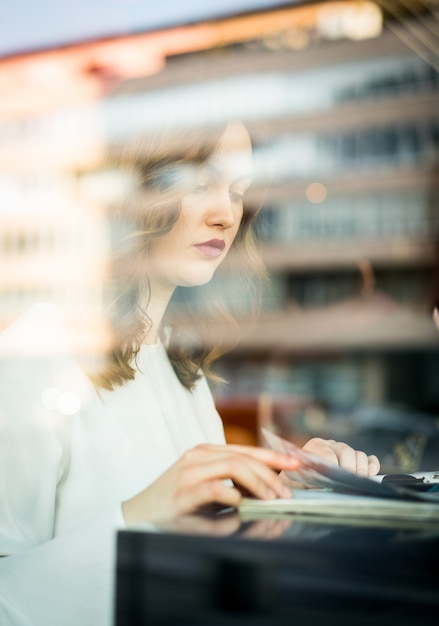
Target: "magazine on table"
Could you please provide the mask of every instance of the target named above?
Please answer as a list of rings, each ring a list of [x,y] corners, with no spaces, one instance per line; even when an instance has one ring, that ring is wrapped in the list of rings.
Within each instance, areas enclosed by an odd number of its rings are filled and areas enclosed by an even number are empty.
[[[439,507],[438,503],[415,500],[408,500],[341,493],[324,489],[294,489],[292,497],[288,499],[262,500],[247,497],[243,499],[239,507],[240,518],[246,521],[251,521],[266,517],[274,519],[294,518],[294,523],[298,521],[334,525],[354,525],[426,530],[437,534],[439,530]]]
[[[331,463],[316,455],[307,452],[265,428],[263,434],[268,444],[273,449],[291,455],[300,460],[301,464],[299,469],[285,473],[295,482],[292,497],[287,499],[262,500],[254,498],[244,498],[239,508],[240,516],[245,520],[252,520],[267,516],[271,518],[290,516],[307,521],[353,525],[364,524],[371,526],[389,526],[393,528],[418,528],[437,531],[439,527],[439,471],[418,472],[413,474],[382,475],[369,478],[360,476]]]
[[[273,449],[290,455],[300,460],[301,464],[298,470],[286,473],[295,483],[307,488],[311,487],[330,490],[341,493],[399,500],[412,500],[439,504],[439,471],[424,471],[411,474],[388,474],[369,478],[361,476],[340,467],[316,455],[305,451],[291,442],[264,428],[262,432],[267,444]]]

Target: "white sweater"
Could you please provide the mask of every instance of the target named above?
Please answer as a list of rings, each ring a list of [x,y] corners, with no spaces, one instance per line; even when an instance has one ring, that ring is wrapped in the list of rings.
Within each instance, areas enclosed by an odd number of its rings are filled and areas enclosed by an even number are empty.
[[[206,380],[201,379],[193,392],[186,391],[176,376],[162,344],[142,347],[138,360],[138,372],[134,380],[112,392],[104,392],[99,395],[74,360],[62,350],[54,357],[3,357],[0,363],[0,554],[16,555],[0,561],[0,617],[4,608],[6,624],[51,624],[45,595],[51,586],[49,606],[55,624],[57,617],[56,604],[70,603],[73,587],[77,586],[77,598],[72,607],[72,621],[66,621],[66,607],[62,608],[63,619],[57,623],[93,624],[109,623],[109,606],[98,615],[91,610],[94,605],[111,601],[107,596],[112,577],[115,529],[123,525],[121,502],[139,492],[152,482],[187,450],[201,442],[224,443],[223,427]],[[46,307],[36,307],[8,330],[0,340],[0,356],[2,345],[14,346],[31,331],[33,338],[44,327],[64,342],[64,332],[59,315]],[[82,607],[80,590],[85,590],[87,581],[95,591],[94,601],[88,588],[86,603]],[[53,587],[59,587],[54,601]],[[81,607],[86,613],[77,615]],[[66,586],[61,582],[67,575]]]

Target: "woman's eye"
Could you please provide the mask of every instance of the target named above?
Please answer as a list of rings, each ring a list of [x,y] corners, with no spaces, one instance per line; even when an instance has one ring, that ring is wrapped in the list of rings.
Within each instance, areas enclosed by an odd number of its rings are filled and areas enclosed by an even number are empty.
[[[201,193],[205,192],[209,189],[209,185],[206,183],[199,183],[194,189],[194,193]]]

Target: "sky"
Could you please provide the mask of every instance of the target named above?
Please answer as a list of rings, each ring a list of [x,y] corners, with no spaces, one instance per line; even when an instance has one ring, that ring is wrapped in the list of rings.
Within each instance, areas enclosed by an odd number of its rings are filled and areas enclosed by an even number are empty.
[[[299,4],[299,0],[78,0],[74,2],[67,0],[4,0],[0,9],[0,56],[5,56],[116,35],[139,32],[191,22],[213,17],[221,17],[249,10]]]

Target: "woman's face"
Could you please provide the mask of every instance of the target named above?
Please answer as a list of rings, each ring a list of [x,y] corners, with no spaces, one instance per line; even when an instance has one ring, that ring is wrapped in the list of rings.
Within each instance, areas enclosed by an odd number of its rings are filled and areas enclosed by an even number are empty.
[[[172,229],[157,241],[148,260],[148,274],[152,289],[172,290],[179,286],[192,286],[205,284],[211,279],[216,269],[227,255],[238,231],[243,213],[243,197],[251,182],[252,152],[249,134],[241,123],[232,123],[225,129],[218,151],[202,166],[196,175],[193,190],[182,197],[180,215]]]

